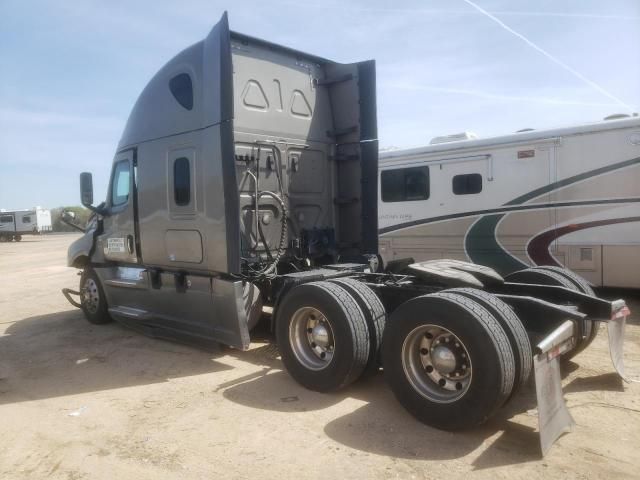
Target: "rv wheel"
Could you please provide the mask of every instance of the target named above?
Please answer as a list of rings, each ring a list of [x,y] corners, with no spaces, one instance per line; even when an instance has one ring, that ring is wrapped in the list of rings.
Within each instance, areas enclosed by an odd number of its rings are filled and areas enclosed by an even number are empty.
[[[8,237],[7,237],[4,235],[0,235],[0,243],[3,243],[8,241]]]
[[[14,239],[16,242],[20,242],[22,240],[22,236],[20,235],[16,235],[15,234]]]
[[[473,427],[486,421],[508,398],[513,388],[515,371],[514,356],[507,336],[501,325],[488,310],[474,300],[458,294],[442,292],[410,299],[394,311],[384,334],[382,354],[385,377],[399,402],[419,420],[428,425],[445,430],[456,430]]]
[[[349,385],[361,375],[368,361],[370,348],[367,324],[363,313],[356,301],[345,289],[336,284],[322,281],[309,283],[297,286],[286,294],[276,312],[276,337],[283,363],[289,373],[298,383],[311,390],[323,392],[336,391]]]
[[[536,283],[546,285],[554,285],[563,287],[593,296],[596,295],[586,281],[571,271],[557,267],[546,266],[544,267],[534,267],[519,271],[505,276],[506,281],[518,283]],[[585,338],[577,340],[576,346],[571,350],[562,355],[562,360],[569,360],[581,352],[591,344],[597,335],[599,328],[599,322],[588,320],[585,323]]]
[[[81,303],[81,307],[87,320],[91,323],[96,324],[104,324],[113,321],[109,315],[105,295],[99,279],[94,270],[87,266],[83,272],[80,281]]]

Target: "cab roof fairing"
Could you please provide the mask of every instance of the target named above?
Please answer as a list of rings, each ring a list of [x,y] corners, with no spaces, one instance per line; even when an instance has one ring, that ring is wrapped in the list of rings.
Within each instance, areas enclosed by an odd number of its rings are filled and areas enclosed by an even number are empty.
[[[309,61],[322,65],[337,64],[333,61],[237,32],[229,30],[226,11],[221,19],[212,29],[206,38],[188,47],[169,60],[152,78],[145,87],[134,105],[128,119],[118,146],[118,152],[147,141],[205,128],[233,119],[233,95],[231,53],[231,42],[235,41],[245,44],[256,44],[273,50],[295,55],[300,60]],[[170,93],[168,85],[171,78],[181,73],[186,73],[190,75],[193,88],[193,108],[188,110],[179,104]]]

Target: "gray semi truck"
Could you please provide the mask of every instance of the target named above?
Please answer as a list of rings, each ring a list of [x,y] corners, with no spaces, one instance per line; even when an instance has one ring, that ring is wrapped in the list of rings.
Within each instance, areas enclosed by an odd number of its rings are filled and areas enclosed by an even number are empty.
[[[443,260],[415,263],[411,258],[382,264],[378,251],[378,155],[374,61],[342,64],[230,31],[226,13],[205,39],[180,52],[153,77],[134,105],[115,155],[106,201],[94,207],[91,173],[81,173],[81,200],[94,213],[80,238],[69,247],[67,264],[82,270],[79,291],[64,289],[64,294],[95,325],[116,320],[153,336],[204,343],[222,343],[244,351],[249,348],[252,328],[260,321],[268,322],[287,371],[299,384],[322,393],[343,389],[367,373],[382,368],[397,399],[419,420],[441,429],[453,430],[481,424],[510,400],[535,371],[544,451],[570,422],[562,401],[557,365],[559,357],[569,358],[587,347],[597,334],[599,322],[608,322],[615,368],[622,373],[621,346],[627,309],[623,301],[609,302],[596,297],[587,283],[569,271],[549,267],[531,268],[503,278],[490,268],[458,261]],[[411,193],[412,182],[398,178],[401,188]],[[559,405],[551,392],[560,390]]]

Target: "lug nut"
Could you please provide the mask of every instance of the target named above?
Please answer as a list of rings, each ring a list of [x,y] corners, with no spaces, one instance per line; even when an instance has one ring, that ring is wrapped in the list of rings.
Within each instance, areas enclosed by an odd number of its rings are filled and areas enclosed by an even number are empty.
[[[445,340],[446,344],[447,343],[450,341],[449,337],[446,337]]]
[[[446,380],[442,378],[438,381],[438,382],[441,387],[444,387],[446,384]]]
[[[434,369],[433,366],[429,365],[427,365],[426,368],[426,372],[428,373],[432,373]]]
[[[468,365],[464,364],[460,367],[464,370],[466,370],[467,366]]]

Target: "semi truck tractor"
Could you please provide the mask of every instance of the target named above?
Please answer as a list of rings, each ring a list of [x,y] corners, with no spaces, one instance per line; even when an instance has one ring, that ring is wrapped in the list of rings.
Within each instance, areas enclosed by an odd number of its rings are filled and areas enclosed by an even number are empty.
[[[382,369],[398,401],[422,422],[441,429],[456,430],[482,424],[510,400],[535,372],[544,450],[571,421],[562,401],[558,370],[559,357],[570,358],[586,348],[597,335],[599,322],[609,323],[616,369],[622,372],[621,346],[627,309],[623,300],[611,302],[596,297],[588,283],[570,272],[552,267],[528,268],[503,277],[486,266],[451,260],[417,262],[409,258],[382,263],[378,250],[378,158],[375,62],[343,64],[230,31],[226,13],[205,39],[180,52],[153,76],[133,107],[114,157],[106,201],[94,206],[91,173],[80,174],[81,203],[94,212],[82,236],[68,248],[68,264],[81,270],[79,290],[63,289],[65,295],[94,325],[116,320],[152,336],[206,344],[219,343],[247,351],[255,324],[267,321],[287,372],[305,388],[327,393],[346,388],[364,375]],[[550,394],[559,390],[559,405]],[[405,178],[403,189],[414,188]]]

